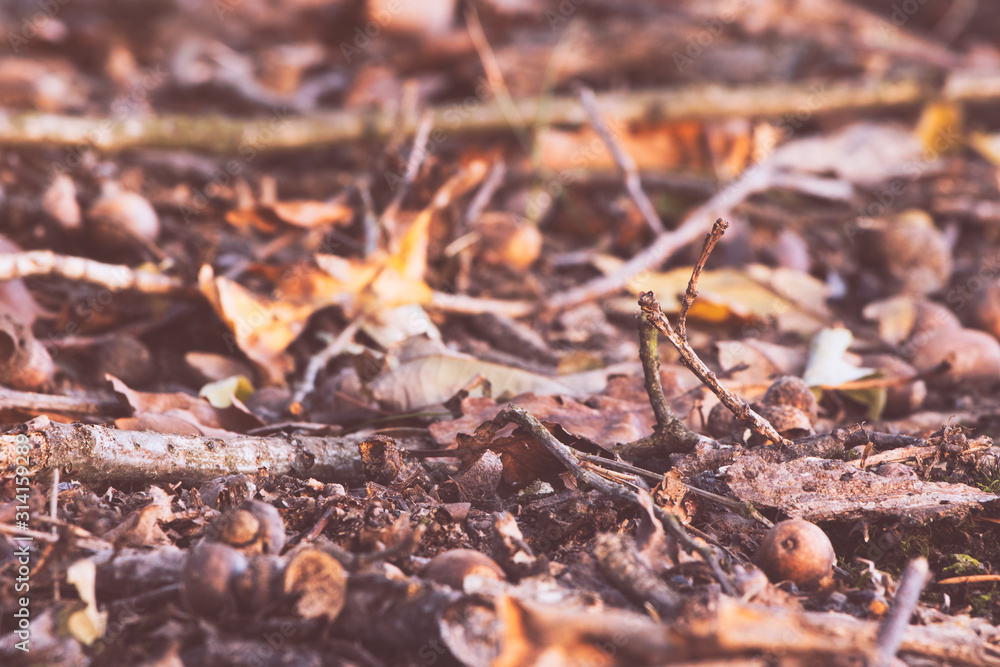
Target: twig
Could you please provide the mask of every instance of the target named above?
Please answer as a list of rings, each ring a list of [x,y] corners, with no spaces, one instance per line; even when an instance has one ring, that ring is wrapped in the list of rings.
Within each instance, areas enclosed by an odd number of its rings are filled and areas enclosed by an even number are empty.
[[[506,174],[506,164],[502,158],[497,158],[480,187],[470,202],[463,218],[464,225],[473,224],[480,216],[503,181]]]
[[[185,285],[178,279],[142,269],[133,269],[127,266],[107,264],[84,258],[57,254],[44,250],[37,250],[0,255],[0,281],[38,275],[58,275],[73,280],[84,280],[104,286],[113,291],[132,289],[145,293],[162,294],[185,290]]]
[[[474,297],[463,294],[454,294],[435,291],[432,293],[430,307],[438,311],[465,314],[474,314],[493,313],[503,315],[512,318],[517,318],[532,314],[536,307],[532,302],[524,300],[516,301]]]
[[[686,324],[686,319],[689,309],[698,295],[697,284],[706,263],[710,255],[728,227],[728,222],[720,218],[715,223],[710,233],[706,238],[700,255],[694,267],[685,293],[681,301],[677,324],[677,331],[682,338],[687,339]]]
[[[82,396],[65,396],[19,391],[0,387],[0,410],[16,410],[35,415],[47,412],[77,415],[99,415],[104,416],[125,414],[122,404],[111,395],[104,393],[99,394],[93,393]]]
[[[754,432],[783,447],[788,446],[792,443],[780,435],[769,422],[753,410],[744,402],[719,382],[715,373],[710,370],[690,346],[686,334],[680,333],[683,328],[686,332],[685,322],[687,311],[683,304],[678,322],[678,327],[676,331],[663,312],[653,292],[642,292],[639,298],[639,304],[651,324],[664,334],[679,352],[681,363],[694,373],[701,381],[719,397],[720,401],[740,419],[747,421]],[[720,218],[716,222],[711,233],[707,237],[701,256],[692,274],[683,302],[689,307],[697,293],[697,279],[710,252],[729,224]]]
[[[769,189],[774,171],[766,159],[744,172],[741,177],[717,193],[706,202],[688,214],[678,228],[659,235],[648,247],[621,266],[615,273],[594,279],[584,284],[556,294],[547,302],[548,307],[555,310],[565,310],[610,294],[624,288],[636,275],[655,269],[673,253],[709,230],[714,219],[725,214],[752,194]]]
[[[204,436],[172,435],[143,431],[128,431],[82,424],[60,424],[41,416],[21,427],[24,435],[0,434],[0,469],[16,468],[17,446],[27,437],[31,455],[28,476],[35,476],[56,465],[72,472],[72,478],[80,481],[121,484],[154,478],[164,483],[179,481],[196,484],[221,475],[238,473],[255,474],[265,467],[273,475],[307,475],[318,480],[354,484],[365,481],[358,445],[366,436],[358,434],[336,437],[320,437],[293,435],[262,437],[244,436],[224,439]]]
[[[889,667],[901,645],[912,614],[915,609],[928,577],[928,561],[921,557],[910,561],[903,574],[891,608],[885,621],[878,632],[875,653],[872,663],[872,667]]]
[[[427,155],[427,144],[433,124],[433,115],[426,111],[421,117],[409,156],[402,182],[398,183],[393,198],[384,210],[380,219],[380,227],[385,228],[386,222],[390,220],[394,220],[410,186],[415,179],[419,170]]]
[[[507,88],[499,63],[485,35],[476,10],[474,4],[469,4],[465,11],[466,28],[478,54],[489,84],[493,89],[498,107],[509,127],[516,135],[527,155],[532,155],[532,142],[528,132],[524,116]]]
[[[639,329],[640,341],[639,352],[644,374],[644,385],[652,407],[656,421],[652,435],[622,446],[619,451],[620,455],[629,460],[651,456],[660,456],[673,453],[690,452],[699,443],[714,444],[714,441],[687,428],[671,409],[665,398],[660,379],[660,361],[658,351],[658,331],[646,314],[642,314],[639,319]]]
[[[292,396],[292,406],[297,405],[301,410],[301,403],[315,388],[315,380],[319,373],[329,361],[342,353],[364,321],[363,317],[358,316],[352,321],[324,348],[311,357],[304,372],[302,381]]]
[[[214,116],[151,115],[126,123],[108,123],[105,117],[83,117],[32,112],[0,114],[0,145],[84,147],[113,152],[142,148],[193,149],[205,152],[235,154],[242,148],[266,152],[387,139],[399,127],[398,114],[392,109],[381,109],[248,119]],[[833,83],[820,88],[812,84],[774,84],[734,87],[705,85],[597,95],[602,110],[626,123],[651,118],[667,121],[675,119],[777,116],[809,109],[814,116],[854,109],[869,109],[920,104],[942,94],[940,89],[917,77],[891,81],[852,80]],[[510,130],[507,113],[496,100],[468,110],[461,102],[431,109],[435,127],[442,127],[453,135]],[[953,71],[942,95],[949,100],[988,100],[1000,98],[1000,72],[979,70]],[[587,120],[576,95],[543,101],[534,98],[515,101],[517,115],[532,123],[544,109],[550,124],[581,127]],[[408,137],[416,132],[418,121],[407,117],[401,131]]]
[[[742,516],[758,521],[769,528],[775,524],[762,515],[749,503],[706,491],[682,481],[685,488],[694,495],[713,501],[733,511]],[[581,460],[595,465],[641,477],[653,483],[658,483],[662,481],[663,475],[626,463],[588,454],[578,453],[577,457]]]
[[[607,495],[623,499],[641,506],[641,499],[635,491],[620,483],[611,480],[581,466],[577,457],[572,449],[555,438],[547,428],[523,409],[510,405],[493,419],[494,426],[506,423],[516,423],[530,432],[533,437],[566,466],[578,481],[589,485]],[[674,515],[658,506],[654,505],[656,516],[687,550],[698,553],[712,569],[724,591],[729,595],[734,595],[734,588],[720,565],[717,550],[712,546],[700,543],[692,538]]]
[[[624,149],[616,139],[602,116],[593,91],[585,87],[581,87],[579,91],[580,100],[590,120],[591,124],[611,153],[616,164],[623,174],[626,188],[651,230],[658,235],[664,232],[664,226],[655,208],[643,189],[635,160]]]

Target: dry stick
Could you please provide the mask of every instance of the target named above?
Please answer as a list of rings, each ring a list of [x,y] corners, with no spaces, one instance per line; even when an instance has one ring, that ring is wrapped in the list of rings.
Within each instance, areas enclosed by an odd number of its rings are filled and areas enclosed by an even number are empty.
[[[465,14],[467,31],[478,54],[489,84],[493,88],[498,106],[507,124],[517,137],[527,155],[532,155],[532,142],[528,132],[524,116],[519,109],[506,84],[498,61],[484,33],[474,5],[468,4]]]
[[[427,155],[426,145],[433,125],[433,117],[429,112],[425,112],[422,116],[414,139],[412,148],[407,160],[407,167],[402,182],[398,185],[394,196],[381,216],[379,226],[384,228],[387,221],[395,219],[396,216],[410,185],[414,181],[421,166]]]
[[[462,221],[465,226],[476,222],[502,183],[506,174],[506,165],[502,157],[495,161],[476,194],[472,197]]]
[[[662,222],[651,201],[642,188],[641,181],[635,160],[622,147],[616,139],[602,116],[593,91],[585,87],[581,87],[579,91],[580,100],[590,119],[591,124],[611,153],[616,164],[623,174],[626,188],[651,230],[657,234],[662,234],[665,230]]]
[[[751,195],[771,187],[773,170],[767,160],[749,169],[738,179],[717,193],[706,202],[688,214],[680,226],[657,237],[648,247],[621,266],[615,273],[597,278],[581,285],[556,294],[546,304],[554,310],[565,310],[602,297],[622,289],[638,275],[656,268],[673,253],[709,230],[713,220],[729,211]]]
[[[55,466],[63,468],[64,473],[79,481],[119,484],[156,479],[158,484],[179,481],[196,484],[226,474],[254,474],[264,467],[273,475],[288,474],[347,484],[362,483],[364,478],[358,447],[365,435],[359,434],[337,437],[319,437],[292,435],[261,437],[243,436],[224,439],[204,436],[176,435],[122,430],[82,424],[61,424],[39,417],[22,426],[23,435],[8,434],[0,435],[0,470],[17,468],[18,446],[26,436],[30,449],[29,475],[33,476]]]
[[[0,410],[16,410],[32,414],[47,412],[77,415],[98,415],[105,416],[124,413],[122,403],[108,393],[93,393],[79,397],[44,394],[20,391],[0,387]]]
[[[315,388],[315,382],[321,370],[326,366],[329,361],[342,353],[350,343],[354,335],[362,325],[364,318],[359,316],[352,320],[337,337],[330,341],[328,345],[311,357],[304,372],[302,381],[295,391],[292,397],[292,405],[297,405],[301,410],[301,403]]]
[[[127,123],[112,123],[110,129],[104,117],[81,117],[33,112],[0,114],[0,145],[69,146],[87,145],[104,152],[146,148],[192,149],[204,152],[234,154],[247,145],[261,152],[370,141],[385,141],[399,127],[398,113],[389,109],[312,114],[285,119],[275,125],[273,118],[243,119],[220,116],[189,116],[161,115],[132,119]],[[773,84],[738,87],[707,85],[597,95],[602,110],[626,123],[654,119],[668,121],[677,119],[776,116],[808,110],[815,115],[854,109],[869,109],[919,104],[942,94],[939,89],[918,78],[890,81],[852,80],[827,84],[820,88],[813,83]],[[509,130],[507,114],[513,112],[495,101],[468,108],[461,102],[431,109],[435,127],[444,127],[451,136]],[[551,125],[581,126],[588,122],[577,97],[569,96],[543,101],[528,98],[515,102],[514,111],[529,124],[545,112]],[[1000,98],[1000,72],[971,70],[952,72],[945,86],[943,96],[950,100],[992,100]],[[407,118],[402,129],[404,136],[413,136],[419,123],[414,118]]]
[[[533,437],[566,466],[578,481],[589,485],[607,495],[620,498],[641,506],[642,502],[638,494],[624,485],[606,478],[592,471],[580,466],[580,462],[573,450],[553,436],[549,430],[534,417],[522,409],[511,404],[494,419],[494,424],[515,423],[525,428]],[[735,590],[719,563],[718,551],[710,545],[699,543],[690,536],[675,516],[661,507],[654,505],[653,509],[657,517],[687,550],[698,553],[709,564],[726,595],[735,595]]]
[[[639,319],[639,332],[640,340],[639,353],[644,375],[644,385],[652,407],[656,421],[653,434],[622,446],[617,451],[624,458],[630,460],[673,453],[690,452],[700,443],[710,445],[718,444],[713,440],[690,430],[674,413],[667,402],[662,387],[660,377],[660,361],[658,351],[658,331],[649,319],[648,315],[642,314]]]
[[[649,320],[674,346],[679,351],[681,363],[690,370],[719,397],[720,401],[739,418],[749,423],[752,430],[762,436],[783,447],[792,445],[790,441],[780,435],[769,422],[753,410],[743,401],[720,383],[715,374],[707,367],[690,346],[685,335],[681,335],[680,330],[686,330],[686,315],[691,302],[697,294],[697,279],[709,254],[724,232],[728,224],[720,218],[715,224],[711,233],[707,236],[701,256],[694,270],[684,297],[676,331],[663,312],[653,292],[644,292],[640,294],[639,301],[640,308],[649,316]]]
[[[112,265],[74,256],[58,255],[50,251],[36,250],[0,255],[0,281],[38,275],[58,275],[73,280],[83,280],[104,286],[113,291],[132,289],[145,293],[160,294],[182,291],[186,289],[180,280],[147,270],[135,269],[122,265]]]
[[[878,634],[875,655],[872,662],[872,667],[889,667],[901,645],[912,614],[928,578],[928,561],[921,557],[909,562],[902,576],[899,587],[888,615]]]

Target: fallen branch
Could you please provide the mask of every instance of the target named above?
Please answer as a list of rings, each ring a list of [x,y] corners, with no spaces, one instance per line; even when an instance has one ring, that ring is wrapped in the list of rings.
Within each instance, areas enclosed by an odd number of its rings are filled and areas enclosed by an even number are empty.
[[[398,113],[390,109],[347,111],[292,117],[245,119],[216,116],[189,116],[161,115],[129,119],[129,123],[116,123],[100,117],[81,117],[33,112],[0,114],[0,145],[83,147],[112,152],[140,148],[163,148],[227,154],[251,150],[258,152],[307,148],[363,141],[384,141],[396,132],[412,137],[420,121],[407,117],[400,131]],[[922,103],[941,95],[941,90],[918,77],[893,81],[848,80],[829,84],[799,83],[730,87],[707,85],[599,95],[597,99],[603,111],[625,123],[642,121],[755,116],[780,116],[808,109],[814,116],[854,109],[873,109]],[[515,101],[515,109],[508,109],[495,100],[470,107],[465,101],[431,109],[434,127],[443,129],[448,135],[510,131],[507,113],[515,112],[530,126],[543,113],[551,125],[579,126],[586,124],[586,115],[575,96]],[[994,100],[1000,97],[1000,75],[996,71],[955,71],[944,85],[943,95],[948,100]]]
[[[264,468],[273,475],[291,475],[347,484],[363,483],[364,477],[358,446],[365,436],[356,434],[340,437],[317,437],[293,435],[262,437],[247,436],[228,439],[131,431],[81,424],[62,424],[40,417],[20,427],[19,432],[0,435],[0,470],[12,473],[21,465],[27,469],[26,476],[34,476],[56,466],[77,480],[101,484],[181,482],[195,484],[223,475],[242,473],[253,474]],[[29,445],[27,456],[23,453],[23,444]],[[18,460],[25,456],[29,459],[27,464]]]

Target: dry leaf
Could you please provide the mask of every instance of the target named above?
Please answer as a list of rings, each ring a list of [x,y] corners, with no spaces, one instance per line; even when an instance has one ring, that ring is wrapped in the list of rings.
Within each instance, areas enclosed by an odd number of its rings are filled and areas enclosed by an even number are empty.
[[[82,602],[85,607],[71,613],[67,621],[68,628],[73,637],[86,646],[90,646],[105,633],[108,614],[104,612],[98,611],[96,600],[96,566],[93,560],[86,558],[74,562],[66,571],[66,580],[75,586]]]
[[[779,330],[806,334],[815,332],[829,320],[829,313],[825,304],[828,293],[827,285],[808,274],[784,267],[773,268],[761,265],[749,265],[740,269],[726,268],[703,272],[698,283],[699,294],[688,312],[690,318],[711,322],[722,322],[732,319],[747,321],[775,321]],[[686,291],[691,274],[691,267],[682,267],[663,273],[647,273],[629,283],[628,288],[633,294],[651,290],[656,294],[665,313],[679,312],[680,296]],[[620,263],[619,259],[601,256],[595,262],[602,271],[611,273]]]

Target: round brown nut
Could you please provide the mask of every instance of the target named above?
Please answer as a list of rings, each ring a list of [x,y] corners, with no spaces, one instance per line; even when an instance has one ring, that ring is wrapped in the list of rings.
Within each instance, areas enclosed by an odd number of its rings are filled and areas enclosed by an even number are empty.
[[[826,587],[832,580],[832,572],[836,559],[836,554],[827,535],[815,524],[799,519],[792,519],[778,523],[766,534],[756,555],[755,562],[767,575],[772,582],[791,581],[802,590],[813,591]]]
[[[759,410],[759,414],[769,421],[779,433],[786,438],[793,439],[813,434],[812,424],[807,414],[796,407],[787,405],[764,405],[756,406]]]
[[[216,520],[215,525],[218,541],[242,550],[248,549],[257,553],[261,553],[262,549],[258,538],[262,530],[260,520],[252,513],[244,509],[233,509],[224,513]]]
[[[248,560],[248,565],[247,569],[235,577],[231,583],[236,598],[241,608],[255,614],[281,598],[282,576],[284,564],[283,559],[279,556],[271,554],[251,556]]]
[[[263,553],[280,553],[286,543],[285,527],[282,519],[276,508],[268,503],[256,500],[250,500],[239,507],[253,514],[259,520],[261,527],[260,539]]]
[[[155,241],[160,231],[160,223],[156,211],[146,198],[137,193],[124,190],[116,183],[109,182],[104,185],[101,196],[91,205],[87,212],[88,230],[94,238],[109,247],[114,248],[128,247],[137,241],[141,243],[151,243]]]
[[[471,549],[454,549],[439,554],[433,558],[422,568],[420,575],[425,578],[460,591],[464,590],[464,583],[467,576],[475,575],[496,580],[505,580],[505,574],[498,564],[489,557],[478,551]]]
[[[946,386],[954,386],[965,383],[985,385],[1000,381],[1000,343],[989,334],[978,330],[960,328],[958,329],[938,329],[929,335],[920,337],[903,347],[903,352],[912,356],[912,364],[922,372],[936,368],[943,362],[948,362],[948,371],[942,374],[927,377],[928,384]]]
[[[746,423],[739,419],[722,403],[716,403],[709,412],[706,425],[710,435],[717,439],[727,437],[742,429],[746,428]]]
[[[308,547],[298,551],[292,555],[284,571],[283,582],[284,593],[295,599],[294,607],[297,614],[304,618],[317,618],[322,616],[331,621],[338,616],[344,605],[346,598],[347,576],[343,566],[333,556],[316,548]]]
[[[225,544],[203,542],[190,549],[182,576],[182,596],[190,610],[202,616],[211,617],[227,609],[234,609],[236,601],[233,596],[232,587],[233,581],[247,569],[247,560],[243,553]]]
[[[912,294],[927,294],[941,289],[947,282],[953,270],[952,249],[945,234],[936,228],[928,215],[920,211],[906,211],[890,219],[886,227],[877,234],[874,246],[878,252],[878,264],[897,289]]]
[[[818,416],[818,403],[815,396],[802,378],[788,375],[777,378],[769,387],[761,400],[762,403],[773,406],[782,405],[797,408],[808,416],[810,424],[815,423]]]
[[[1000,338],[1000,279],[994,279],[983,286],[981,292],[974,298],[971,318],[972,324],[990,333],[995,337]]]

